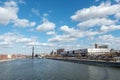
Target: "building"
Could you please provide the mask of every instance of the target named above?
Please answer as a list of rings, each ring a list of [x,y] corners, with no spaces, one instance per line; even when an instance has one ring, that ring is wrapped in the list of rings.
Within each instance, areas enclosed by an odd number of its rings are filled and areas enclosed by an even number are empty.
[[[60,48],[62,49],[57,49],[57,54],[61,54],[61,52],[64,52],[64,48]]]
[[[79,50],[74,50],[61,52],[61,55],[71,57],[83,56],[86,55],[87,51],[86,49],[77,49]]]
[[[110,49],[106,48],[87,48],[87,55],[98,55],[108,53],[110,52]]]
[[[108,48],[108,45],[99,45],[95,43],[94,47],[95,45],[95,48]]]
[[[100,45],[99,48],[108,48],[108,45]]]
[[[0,56],[0,60],[4,60],[8,59],[8,56],[4,54],[1,54]]]
[[[99,55],[107,53],[111,52],[110,51],[110,49],[106,48],[87,48],[85,49],[80,49],[76,50],[66,51],[61,52],[61,55],[71,57],[75,57],[80,55],[80,56],[93,55]]]

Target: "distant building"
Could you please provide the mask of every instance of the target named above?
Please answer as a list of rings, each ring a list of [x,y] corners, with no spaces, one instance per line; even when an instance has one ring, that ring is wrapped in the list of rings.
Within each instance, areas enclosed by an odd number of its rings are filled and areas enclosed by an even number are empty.
[[[8,59],[8,56],[4,54],[1,54],[0,56],[0,60],[4,60]]]
[[[106,48],[88,48],[84,49],[80,49],[76,50],[68,51],[61,52],[61,55],[71,57],[75,57],[79,55],[83,56],[90,55],[98,55],[108,53],[110,52],[110,49]]]
[[[85,49],[77,49],[79,50],[75,50],[60,52],[62,53],[60,54],[64,56],[75,57],[79,55],[83,56],[87,54],[87,50]]]
[[[110,52],[110,49],[106,48],[87,48],[87,54],[90,55],[98,55],[108,53]]]
[[[95,43],[94,47],[95,45],[95,48],[108,48],[108,45],[99,45]]]
[[[64,48],[60,49],[57,49],[57,54],[61,54],[61,52],[64,52]]]
[[[98,48],[98,44],[95,43],[95,48]]]
[[[99,48],[108,48],[108,45],[100,45]]]

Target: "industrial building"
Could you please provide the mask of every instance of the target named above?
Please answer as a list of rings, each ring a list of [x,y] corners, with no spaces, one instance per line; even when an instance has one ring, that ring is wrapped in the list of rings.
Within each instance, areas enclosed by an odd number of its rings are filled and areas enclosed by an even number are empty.
[[[60,48],[62,49],[57,49],[57,54],[61,54],[61,52],[64,52],[64,48]]]
[[[87,54],[90,55],[98,55],[108,53],[110,52],[110,49],[106,48],[87,48]]]
[[[98,46],[98,44],[95,44],[95,48],[91,48],[81,49],[68,51],[63,51],[59,53],[64,56],[75,57],[79,55],[83,56],[88,55],[99,55],[107,53],[111,52],[110,51],[110,50],[107,45],[104,45]]]

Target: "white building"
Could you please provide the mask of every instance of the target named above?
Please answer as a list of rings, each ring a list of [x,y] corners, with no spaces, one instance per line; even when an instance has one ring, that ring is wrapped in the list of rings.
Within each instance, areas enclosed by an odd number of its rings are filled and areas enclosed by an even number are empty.
[[[110,49],[106,48],[87,48],[87,54],[90,55],[98,55],[108,53],[110,52]]]
[[[110,49],[106,48],[88,48],[86,49],[81,49],[68,51],[61,52],[61,55],[65,56],[69,56],[74,57],[80,54],[83,55],[98,55],[108,53],[110,52]]]

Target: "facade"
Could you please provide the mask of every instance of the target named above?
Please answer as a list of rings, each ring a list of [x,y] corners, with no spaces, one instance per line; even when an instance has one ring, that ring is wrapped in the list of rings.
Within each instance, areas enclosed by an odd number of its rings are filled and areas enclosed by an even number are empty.
[[[110,52],[110,49],[106,48],[87,48],[87,54],[90,55],[98,55],[108,53]]]
[[[99,48],[108,48],[108,45],[100,45]]]
[[[4,54],[1,54],[0,56],[0,60],[4,60],[8,59],[8,56]]]
[[[84,49],[74,50],[68,51],[64,51],[60,53],[61,55],[71,57],[75,57],[79,55],[83,56],[88,55],[98,55],[108,53],[110,52],[110,49],[106,48],[86,48],[88,49]]]
[[[60,49],[57,49],[57,54],[61,54],[61,52],[64,52],[64,48]]]
[[[61,55],[71,57],[75,57],[80,55],[84,56],[82,55],[86,55],[87,51],[87,49],[81,49],[77,50],[74,50],[61,52]]]

